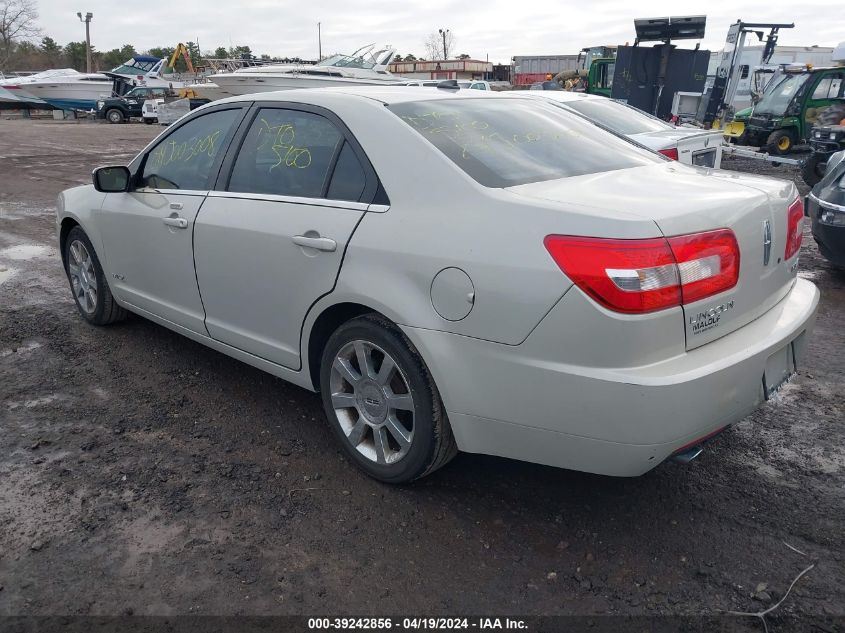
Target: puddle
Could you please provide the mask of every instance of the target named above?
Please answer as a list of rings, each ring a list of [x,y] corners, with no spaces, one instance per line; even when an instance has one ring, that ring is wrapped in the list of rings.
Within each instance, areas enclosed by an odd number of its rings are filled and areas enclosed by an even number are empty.
[[[0,266],[0,287],[5,282],[12,278],[17,272],[17,269],[12,268],[8,268]]]
[[[13,350],[9,348],[0,350],[0,358],[2,358],[15,354],[21,355],[33,350],[37,349],[41,347],[41,343],[30,341],[19,346]]]
[[[23,261],[45,256],[49,253],[50,249],[48,246],[33,244],[22,244],[0,250],[0,257],[17,261]]]
[[[30,409],[48,405],[61,400],[68,400],[67,396],[57,393],[38,397],[20,402],[21,401],[15,401],[9,402],[7,406],[11,411],[22,406],[27,409]]]
[[[0,220],[19,220],[34,216],[50,215],[55,213],[54,209],[36,206],[30,203],[22,202],[4,202],[0,204]]]

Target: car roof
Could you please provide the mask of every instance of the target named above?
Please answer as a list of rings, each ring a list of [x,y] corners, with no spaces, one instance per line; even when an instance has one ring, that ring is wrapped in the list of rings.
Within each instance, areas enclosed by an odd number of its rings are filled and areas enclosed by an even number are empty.
[[[369,99],[383,103],[387,105],[418,101],[428,101],[444,99],[470,99],[501,98],[501,93],[490,94],[489,91],[440,89],[421,91],[417,86],[361,86],[359,87],[331,87],[287,90],[240,95],[213,102],[213,104],[261,101],[299,101],[317,105],[329,98]]]
[[[534,91],[529,91],[529,95],[533,98],[544,98],[555,101],[562,102],[570,102],[582,100],[600,100],[607,99],[607,97],[579,92],[574,92],[562,90],[544,90],[542,91],[536,90]]]

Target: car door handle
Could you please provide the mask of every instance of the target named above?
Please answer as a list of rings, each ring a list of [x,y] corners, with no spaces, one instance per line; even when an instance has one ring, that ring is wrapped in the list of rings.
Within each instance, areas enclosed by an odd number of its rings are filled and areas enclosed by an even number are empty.
[[[181,229],[186,229],[188,226],[188,222],[186,219],[178,217],[166,217],[162,219],[162,220],[165,225],[176,228]]]
[[[323,251],[330,252],[334,252],[337,248],[337,244],[335,240],[323,237],[313,237],[302,235],[297,235],[292,238],[292,241],[296,244],[300,246],[312,248]]]

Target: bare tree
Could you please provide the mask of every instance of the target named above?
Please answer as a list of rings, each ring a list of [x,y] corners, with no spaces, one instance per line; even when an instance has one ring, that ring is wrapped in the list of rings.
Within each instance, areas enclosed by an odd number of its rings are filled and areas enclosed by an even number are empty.
[[[426,57],[431,60],[448,59],[452,56],[455,45],[454,37],[449,29],[441,29],[428,35],[424,42]]]
[[[40,31],[36,23],[38,16],[35,0],[0,0],[0,67],[5,67],[11,57],[16,41],[30,38],[38,35]]]

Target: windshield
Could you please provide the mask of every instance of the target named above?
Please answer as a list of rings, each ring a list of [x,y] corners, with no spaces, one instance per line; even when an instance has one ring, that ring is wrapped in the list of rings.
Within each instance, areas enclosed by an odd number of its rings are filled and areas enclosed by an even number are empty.
[[[324,66],[329,66],[350,68],[371,69],[376,65],[372,60],[368,60],[361,56],[355,57],[347,55],[334,55],[320,61],[317,65]]]
[[[661,131],[675,128],[671,125],[625,105],[606,99],[577,99],[561,104],[608,128],[621,135],[628,135]]]
[[[395,104],[388,107],[471,177],[484,186],[497,188],[660,163],[663,159],[599,128],[574,114],[535,101],[508,99],[471,99],[420,101]]]
[[[786,74],[780,79],[773,79],[766,89],[764,94],[758,104],[755,106],[754,113],[780,115],[785,113],[788,106],[794,97],[810,77],[810,73],[797,73],[795,74]]]

